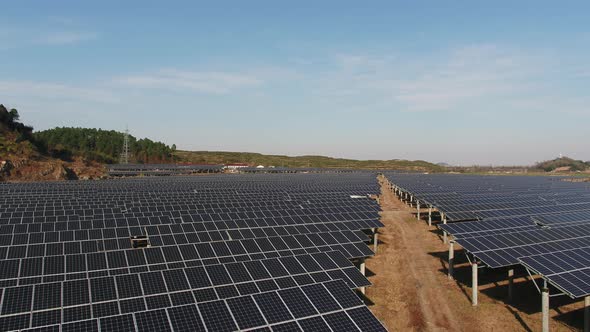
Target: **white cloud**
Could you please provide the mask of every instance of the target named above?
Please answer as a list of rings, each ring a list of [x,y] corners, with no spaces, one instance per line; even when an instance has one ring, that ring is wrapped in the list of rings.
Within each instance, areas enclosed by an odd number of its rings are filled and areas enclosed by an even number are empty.
[[[184,71],[173,69],[166,69],[153,74],[139,75],[134,75],[116,78],[115,82],[133,87],[142,88],[173,89],[181,89],[210,94],[226,94],[239,89],[257,86],[263,83],[263,80],[254,76],[240,73],[216,72],[204,72]]]

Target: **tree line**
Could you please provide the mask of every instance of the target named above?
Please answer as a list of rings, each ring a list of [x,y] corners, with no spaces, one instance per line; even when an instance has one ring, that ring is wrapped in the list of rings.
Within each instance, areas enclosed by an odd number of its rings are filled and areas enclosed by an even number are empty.
[[[88,128],[59,127],[34,133],[35,139],[43,143],[46,151],[56,157],[63,158],[70,158],[74,155],[79,155],[87,159],[105,163],[115,163],[119,162],[124,143],[124,138],[125,134],[117,131]],[[130,151],[129,162],[136,163],[160,163],[172,161],[174,158],[172,154],[175,149],[174,145],[171,147],[161,142],[156,142],[146,138],[138,139],[129,134],[129,149]]]

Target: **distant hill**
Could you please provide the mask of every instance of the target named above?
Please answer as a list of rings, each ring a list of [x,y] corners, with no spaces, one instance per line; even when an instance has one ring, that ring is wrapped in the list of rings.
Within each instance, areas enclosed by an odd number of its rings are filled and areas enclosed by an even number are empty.
[[[333,168],[377,169],[392,169],[435,172],[445,171],[443,167],[424,161],[419,160],[415,161],[399,160],[357,160],[327,157],[325,156],[298,156],[294,157],[282,155],[266,155],[258,153],[242,152],[202,151],[177,151],[173,154],[182,162],[188,162],[198,164],[217,164],[240,163],[246,163],[252,166],[262,165],[266,166],[287,167],[310,167]]]
[[[36,132],[31,127],[19,122],[19,115],[16,109],[8,109],[0,104],[0,180],[29,181],[98,178],[105,175],[104,163],[117,163],[123,146],[124,134],[116,131],[99,129],[62,127]],[[216,164],[245,163],[254,166],[258,165],[284,167],[352,168],[359,169],[392,169],[429,172],[440,172],[445,171],[444,167],[420,160],[413,161],[403,160],[357,160],[319,156],[302,156],[266,155],[258,153],[202,151],[176,151],[175,145],[171,146],[145,138],[138,139],[130,135],[130,163],[173,163]]]
[[[571,158],[567,157],[563,157],[541,162],[536,164],[534,168],[547,172],[566,171],[584,171],[590,169],[590,162],[586,162],[579,160],[575,160]]]

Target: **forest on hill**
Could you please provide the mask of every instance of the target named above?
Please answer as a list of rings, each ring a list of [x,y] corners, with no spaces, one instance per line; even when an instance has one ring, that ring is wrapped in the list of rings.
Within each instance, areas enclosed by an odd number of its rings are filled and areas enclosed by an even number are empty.
[[[35,132],[32,127],[19,122],[20,116],[17,110],[13,108],[9,110],[0,103],[0,153],[7,155],[14,152],[24,153],[24,149],[31,153],[67,160],[77,157],[81,157],[85,159],[102,163],[118,163],[123,147],[125,134],[117,131],[88,128],[81,128],[61,127]],[[174,161],[173,153],[175,149],[175,145],[169,146],[161,142],[153,141],[147,138],[139,139],[129,134],[130,163],[162,163]],[[20,150],[16,148],[20,145]]]
[[[73,155],[79,155],[87,159],[105,163],[118,163],[123,149],[125,134],[117,131],[88,128],[59,127],[34,133],[34,138],[43,143],[48,152],[54,156],[63,159],[69,158]],[[129,134],[130,163],[164,163],[174,161],[173,154],[175,146],[171,147],[161,142],[156,142],[146,138],[138,139]]]
[[[36,132],[31,127],[21,122],[19,112],[13,108],[8,108],[0,103],[0,181],[6,180],[17,181],[34,181],[103,178],[106,174],[104,163],[115,163],[119,162],[124,140],[125,133],[108,130],[81,128],[57,128]],[[175,161],[174,153],[175,145],[171,147],[163,143],[153,141],[147,138],[138,139],[129,134],[129,163],[170,163]]]
[[[551,160],[544,161],[536,164],[534,168],[547,172],[551,172],[560,170],[567,171],[581,172],[590,169],[590,162],[585,162],[581,160],[577,160],[567,157],[562,157]]]

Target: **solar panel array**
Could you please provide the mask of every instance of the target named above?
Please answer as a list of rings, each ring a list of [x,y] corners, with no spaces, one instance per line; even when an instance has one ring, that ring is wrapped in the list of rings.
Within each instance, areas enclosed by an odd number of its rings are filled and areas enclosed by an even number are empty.
[[[350,260],[374,255],[365,243],[370,239],[362,230],[380,227],[378,203],[366,196],[379,191],[375,176],[369,173],[344,174],[230,175],[144,178],[78,182],[1,184],[0,192],[0,330],[71,331],[229,331],[237,330],[302,331],[384,331],[383,326],[368,310],[352,289],[369,286],[369,282]]]
[[[590,296],[589,278],[590,260],[589,250],[583,248],[590,246],[590,187],[589,183],[564,181],[562,177],[520,176],[434,175],[388,173],[386,177],[403,191],[411,194],[425,206],[431,206],[444,214],[451,223],[438,225],[442,230],[452,235],[461,246],[478,260],[492,268],[504,267],[521,264],[539,273],[547,280],[572,297]],[[564,256],[575,253],[568,260]]]
[[[345,168],[328,168],[306,167],[243,167],[238,169],[239,172],[248,173],[338,173],[361,172],[367,172],[364,170]]]
[[[126,176],[149,175],[163,176],[170,175],[177,175],[199,173],[218,173],[222,171],[225,165],[195,165],[173,164],[112,164],[107,166],[107,171],[110,176]]]

